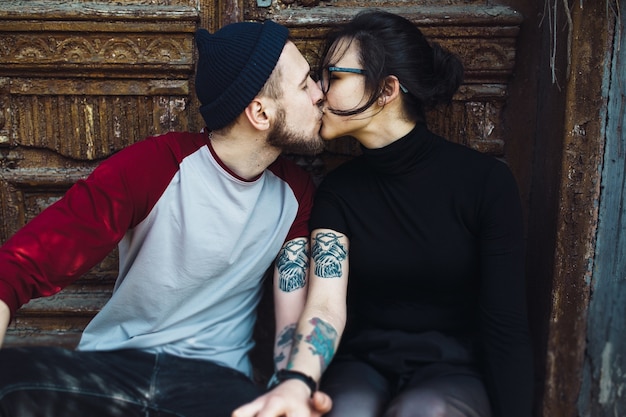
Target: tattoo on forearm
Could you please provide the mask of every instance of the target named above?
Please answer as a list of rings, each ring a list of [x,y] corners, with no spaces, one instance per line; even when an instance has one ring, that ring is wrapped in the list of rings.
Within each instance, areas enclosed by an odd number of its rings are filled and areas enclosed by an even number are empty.
[[[284,346],[291,345],[293,341],[293,337],[295,333],[296,327],[296,322],[285,327],[280,333],[277,340],[277,346],[281,347]]]
[[[276,345],[274,362],[276,367],[289,356],[290,351],[293,344],[293,338],[295,333],[296,327],[296,323],[286,326],[279,334],[277,338]]]
[[[334,278],[342,276],[342,268],[341,261],[346,260],[347,252],[345,246],[341,244],[339,240],[342,236],[332,232],[322,233],[321,232],[316,234],[313,239],[312,252],[312,256],[315,262],[315,275],[321,278]]]
[[[295,344],[291,353],[291,359],[285,368],[290,369],[293,367],[293,359],[299,350],[299,346],[303,341],[310,345],[309,349],[313,355],[319,356],[320,362],[321,372],[325,371],[335,354],[335,344],[338,338],[337,331],[329,324],[319,318],[315,317],[308,322],[315,327],[308,336],[304,337],[299,333],[295,335]]]
[[[306,342],[311,345],[309,349],[315,355],[320,355],[320,362],[322,373],[327,368],[335,353],[335,343],[337,339],[337,331],[331,325],[316,317],[308,322],[314,326],[313,330],[305,339]]]
[[[301,343],[302,339],[302,335],[298,333],[294,337],[295,343],[292,349],[290,359],[286,366],[286,369],[292,369],[293,367],[293,359],[299,351],[299,344]]]
[[[306,248],[307,239],[297,239],[287,243],[280,252],[275,263],[279,273],[279,281],[278,285],[281,291],[286,292],[291,292],[304,287],[306,283],[306,275],[309,263]]]

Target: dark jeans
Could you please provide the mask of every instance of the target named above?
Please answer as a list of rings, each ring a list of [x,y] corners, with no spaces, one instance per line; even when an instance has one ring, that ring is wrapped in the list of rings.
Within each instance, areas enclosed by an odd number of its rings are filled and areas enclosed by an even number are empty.
[[[103,352],[87,352],[48,347],[0,348],[0,416],[23,417],[122,416],[163,417],[168,416],[201,417],[229,417],[234,409],[264,392],[241,372],[206,361],[182,358],[166,354],[151,354],[134,350]]]

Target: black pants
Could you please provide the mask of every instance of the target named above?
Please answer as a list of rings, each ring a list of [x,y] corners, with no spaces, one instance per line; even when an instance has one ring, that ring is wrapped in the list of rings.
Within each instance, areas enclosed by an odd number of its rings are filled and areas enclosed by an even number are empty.
[[[367,329],[344,338],[338,353],[322,377],[321,389],[330,395],[333,400],[333,408],[326,417],[491,417],[491,412],[489,399],[480,374],[475,365],[472,343],[434,331],[419,333],[413,333],[396,330]]]
[[[427,371],[428,376],[424,378],[424,374],[419,372],[415,376],[398,385],[398,379],[382,374],[369,364],[356,360],[338,358],[330,366],[324,375],[320,389],[330,395],[333,400],[333,408],[327,417],[429,417],[433,416],[458,417],[491,417],[489,401],[483,384],[479,378],[469,373],[460,372],[456,373],[448,367],[436,369],[432,368]]]
[[[86,352],[47,347],[0,348],[0,416],[23,417],[36,417],[51,416],[59,417],[86,416],[163,417],[167,416],[202,417],[229,417],[234,409],[260,395],[263,391],[243,374],[235,370],[208,361],[187,359],[165,354],[151,354],[134,350],[103,352]]]

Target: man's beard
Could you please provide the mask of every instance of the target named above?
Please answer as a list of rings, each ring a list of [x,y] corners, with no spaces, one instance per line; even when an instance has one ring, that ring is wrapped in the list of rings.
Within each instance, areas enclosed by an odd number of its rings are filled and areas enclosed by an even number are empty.
[[[275,124],[267,138],[268,144],[281,149],[285,153],[301,154],[312,155],[320,153],[324,150],[324,141],[317,131],[314,138],[302,132],[297,132],[293,130],[289,130],[286,124],[286,113],[283,107],[278,109]]]

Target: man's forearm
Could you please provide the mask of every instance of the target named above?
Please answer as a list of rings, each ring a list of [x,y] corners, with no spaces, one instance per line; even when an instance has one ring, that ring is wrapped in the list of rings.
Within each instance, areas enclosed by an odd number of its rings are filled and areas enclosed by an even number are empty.
[[[283,369],[287,364],[293,344],[293,339],[298,321],[303,310],[306,299],[309,263],[308,238],[296,238],[286,243],[281,250],[275,263],[274,278],[274,302],[276,322],[276,331],[274,347],[274,358],[275,370]]]
[[[275,370],[284,369],[287,365],[288,361],[290,357],[293,345],[293,341],[296,329],[296,323],[292,323],[292,324],[285,326],[277,335],[274,348],[274,360]]]
[[[10,310],[7,304],[0,299],[0,347],[2,346],[8,325],[10,321]]]

